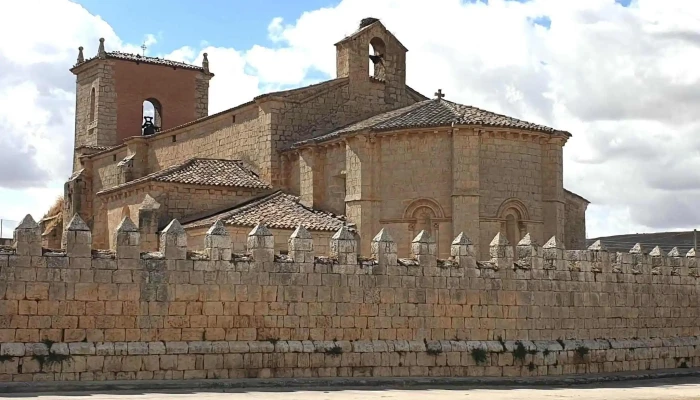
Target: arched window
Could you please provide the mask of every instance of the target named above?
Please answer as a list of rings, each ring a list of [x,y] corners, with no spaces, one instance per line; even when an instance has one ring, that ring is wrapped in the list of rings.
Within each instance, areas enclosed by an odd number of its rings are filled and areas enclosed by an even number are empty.
[[[525,221],[529,219],[529,214],[524,204],[520,201],[516,199],[508,199],[500,206],[498,215],[501,220],[501,233],[505,234],[508,241],[515,248],[520,240],[525,236],[527,229]]]
[[[408,228],[411,242],[421,230],[427,231],[437,244],[438,255],[440,250],[439,243],[439,221],[444,218],[445,214],[442,208],[437,201],[427,198],[419,198],[411,202],[404,211],[403,218],[409,223]]]
[[[519,215],[514,210],[510,209],[507,214],[505,220],[505,233],[509,243],[513,245],[517,245],[521,238],[519,224],[520,226],[521,219]]]
[[[163,111],[161,103],[156,98],[151,98],[144,100],[143,105],[142,134],[147,135],[157,132],[162,128],[163,118]],[[149,127],[153,124],[153,128]]]
[[[94,86],[91,90],[89,108],[89,121],[92,122],[95,120],[96,94]]]
[[[436,217],[434,212],[431,208],[427,207],[420,207],[415,210],[413,215],[416,219],[416,223],[415,232],[419,232],[422,230],[424,230],[430,234],[430,236],[434,238],[433,231],[432,220]]]
[[[372,77],[383,80],[385,79],[385,67],[384,62],[385,58],[385,45],[383,41],[379,38],[375,37],[370,41],[369,48],[369,73]]]

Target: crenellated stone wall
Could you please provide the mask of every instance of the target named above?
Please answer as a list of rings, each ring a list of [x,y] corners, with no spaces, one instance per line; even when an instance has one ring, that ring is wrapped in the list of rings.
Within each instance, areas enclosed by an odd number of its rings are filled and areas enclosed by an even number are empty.
[[[0,381],[365,376],[527,376],[700,366],[699,280],[695,251],[682,255],[675,250],[665,255],[658,247],[647,253],[638,245],[628,253],[609,253],[600,242],[586,250],[566,251],[555,237],[541,247],[527,235],[514,247],[499,233],[490,244],[490,260],[477,261],[472,242],[462,233],[452,241],[450,259],[437,259],[435,241],[423,231],[411,243],[411,258],[397,259],[397,245],[385,228],[370,241],[372,258],[359,258],[356,237],[343,227],[330,239],[328,255],[314,254],[315,243],[307,230],[300,226],[289,238],[289,254],[275,255],[273,235],[261,224],[248,233],[245,254],[234,254],[232,239],[219,221],[205,234],[203,251],[188,250],[187,236],[176,219],[160,235],[158,252],[142,252],[140,232],[128,217],[119,224],[109,250],[92,250],[92,233],[78,215],[67,224],[64,252],[42,250],[39,226],[28,215],[16,229],[14,247],[0,247]]]

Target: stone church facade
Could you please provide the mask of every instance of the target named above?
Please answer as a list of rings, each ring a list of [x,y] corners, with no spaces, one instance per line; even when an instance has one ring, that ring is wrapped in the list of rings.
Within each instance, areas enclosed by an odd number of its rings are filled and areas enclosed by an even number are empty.
[[[139,225],[142,251],[157,249],[157,232],[176,217],[196,244],[215,220],[221,219],[237,244],[257,222],[265,223],[281,241],[300,223],[310,231],[317,243],[324,243],[341,225],[348,225],[362,244],[361,255],[369,255],[370,238],[385,227],[398,244],[399,257],[409,256],[411,239],[424,229],[436,240],[439,257],[448,257],[452,239],[462,231],[474,242],[478,257],[486,257],[490,240],[500,231],[515,245],[528,231],[541,244],[551,237],[563,238],[566,248],[583,248],[585,241],[585,213],[588,201],[564,189],[562,151],[570,133],[448,101],[440,90],[430,99],[406,85],[406,48],[378,19],[364,19],[356,32],[336,44],[337,78],[303,88],[264,94],[228,110],[207,116],[209,80],[213,78],[206,55],[201,67],[155,58],[106,51],[102,38],[97,56],[85,60],[81,49],[77,64],[70,70],[77,76],[74,172],[65,185],[63,227],[76,212],[91,226],[94,248],[108,248],[116,227],[125,215]],[[154,127],[142,129],[142,101],[154,104]],[[46,232],[47,247],[60,247],[55,233]],[[276,243],[278,250],[286,249],[286,243]]]

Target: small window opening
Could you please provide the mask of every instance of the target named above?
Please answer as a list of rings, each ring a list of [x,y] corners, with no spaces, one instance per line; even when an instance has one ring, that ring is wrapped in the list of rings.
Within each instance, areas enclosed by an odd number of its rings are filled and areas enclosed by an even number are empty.
[[[369,75],[377,79],[381,80],[385,80],[385,45],[383,41],[379,38],[374,37],[370,42],[369,47]]]
[[[91,90],[90,98],[89,111],[89,121],[92,122],[95,120],[95,110],[96,104],[95,106],[96,98],[96,94],[94,86]]]
[[[177,138],[176,135],[173,135],[172,138],[172,142],[177,142]]]
[[[519,211],[511,208],[505,211],[505,220],[502,226],[502,232],[505,234],[508,241],[516,252],[517,248],[517,244],[526,233],[525,225],[522,220],[523,218]]]
[[[233,115],[232,118],[232,123],[236,123],[236,115]]]
[[[116,162],[117,160],[117,156],[116,155],[117,154],[113,155],[113,162]]]

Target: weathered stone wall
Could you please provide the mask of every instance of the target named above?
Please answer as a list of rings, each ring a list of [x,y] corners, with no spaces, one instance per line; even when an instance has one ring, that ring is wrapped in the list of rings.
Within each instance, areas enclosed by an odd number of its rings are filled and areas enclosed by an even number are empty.
[[[518,218],[535,239],[541,242],[547,238],[543,236],[543,209],[544,203],[543,186],[555,184],[542,179],[543,154],[539,137],[535,141],[521,139],[517,136],[513,137],[505,132],[492,132],[481,136],[480,155],[480,182],[479,189],[480,218],[480,255],[487,254],[490,240],[498,232],[506,232],[503,213],[509,209],[513,200],[522,205],[517,208]]]
[[[381,154],[374,167],[381,176],[378,182],[378,193],[381,200],[381,223],[388,228],[397,243],[399,256],[407,256],[410,252],[411,241],[422,230],[428,230],[438,243],[438,256],[446,259],[450,255],[450,244],[453,238],[450,215],[452,188],[451,181],[452,177],[451,158],[442,156],[451,152],[452,141],[447,132],[418,131],[413,134],[408,134],[379,138],[375,145],[379,146]],[[478,218],[478,214],[471,217]]]
[[[480,174],[482,199],[481,204],[481,213],[486,216],[498,216],[499,208],[505,201],[511,198],[516,198],[524,203],[531,219],[536,220],[542,220],[542,190],[541,173],[542,155],[539,141],[535,142],[522,140],[513,140],[504,133],[502,137],[496,134],[482,136],[481,147],[481,169]]]
[[[46,380],[177,379],[241,377],[368,376],[511,376],[651,369],[700,365],[698,310],[698,271],[694,250],[683,258],[675,250],[666,256],[657,248],[647,254],[637,245],[628,253],[609,253],[597,242],[589,250],[565,251],[554,238],[540,248],[526,237],[518,244],[516,256],[501,234],[490,243],[491,260],[476,262],[472,243],[462,234],[453,241],[449,260],[436,260],[434,241],[423,231],[412,241],[413,258],[396,260],[396,242],[383,230],[372,241],[372,259],[358,259],[355,239],[344,227],[330,239],[330,257],[313,257],[313,241],[306,229],[298,228],[289,239],[289,255],[274,256],[274,236],[260,224],[247,235],[246,255],[232,254],[232,239],[219,222],[206,233],[203,252],[188,251],[186,233],[175,220],[162,232],[159,252],[140,253],[138,230],[128,218],[121,222],[111,251],[91,251],[91,232],[78,216],[68,224],[65,252],[42,252],[39,227],[29,216],[17,227],[15,246],[0,253],[0,356],[0,380]]]
[[[75,148],[85,145],[98,146],[111,146],[115,144],[117,127],[116,114],[117,110],[114,71],[114,62],[107,60],[98,60],[74,71],[76,75],[76,105],[75,128]],[[74,172],[81,168],[77,151],[74,155]]]
[[[264,181],[269,181],[269,172],[265,166],[269,162],[270,154],[269,131],[270,115],[264,108],[254,104],[250,104],[218,114],[202,121],[169,132],[165,132],[148,140],[148,148],[149,172],[154,172],[179,163],[194,157],[205,158],[234,159],[241,159],[250,163],[254,168],[258,169]]]
[[[227,187],[191,185],[162,182],[146,182],[120,191],[99,196],[104,202],[107,215],[107,225],[109,234],[106,241],[95,248],[106,248],[112,242],[116,228],[124,217],[128,216],[136,222],[138,211],[146,195],[153,197],[161,205],[159,215],[163,225],[172,219],[180,219],[186,216],[203,215],[208,211],[213,212],[228,208],[269,192],[267,189],[245,188],[231,188]]]
[[[344,144],[336,144],[325,148],[324,147],[323,167],[323,176],[322,187],[324,190],[324,197],[320,208],[339,215],[345,215],[346,176],[346,152]]]
[[[565,244],[566,248],[579,249],[585,248],[586,238],[586,210],[588,205],[588,201],[569,191],[564,192],[566,202],[565,207]]]
[[[250,232],[250,227],[235,226],[227,225],[226,228],[233,244],[232,251],[237,252],[242,254],[246,252],[246,243],[248,235]],[[188,247],[192,250],[202,251],[205,247],[205,236],[210,227],[204,227],[200,228],[190,228],[186,229],[188,241]],[[314,251],[318,254],[328,254],[330,250],[329,247],[330,240],[335,232],[323,231],[309,231],[314,243]],[[288,240],[294,230],[280,229],[273,229],[269,229],[274,238],[274,248],[275,254],[287,254],[289,245]]]
[[[514,130],[484,130],[462,127],[461,128],[415,129],[373,135],[363,131],[345,136],[343,140],[331,141],[297,149],[287,155],[286,174],[299,180],[286,179],[286,184],[299,192],[306,205],[346,214],[357,226],[361,236],[370,237],[383,226],[389,228],[397,243],[400,257],[409,254],[411,240],[422,230],[427,230],[436,238],[439,257],[448,257],[456,223],[467,228],[478,236],[477,252],[482,256],[488,254],[490,240],[500,231],[516,242],[528,232],[539,242],[546,240],[544,208],[548,207],[553,213],[551,226],[565,225],[573,248],[583,248],[585,239],[585,207],[568,214],[572,220],[570,226],[561,221],[568,221],[563,213],[557,214],[557,193],[563,194],[560,177],[553,170],[561,171],[556,155],[561,143],[550,144],[548,136]],[[507,215],[515,216],[515,231],[508,231]],[[362,255],[369,254],[368,242],[363,244]],[[546,156],[542,150],[545,146],[549,150]],[[567,236],[562,228],[561,237]]]

